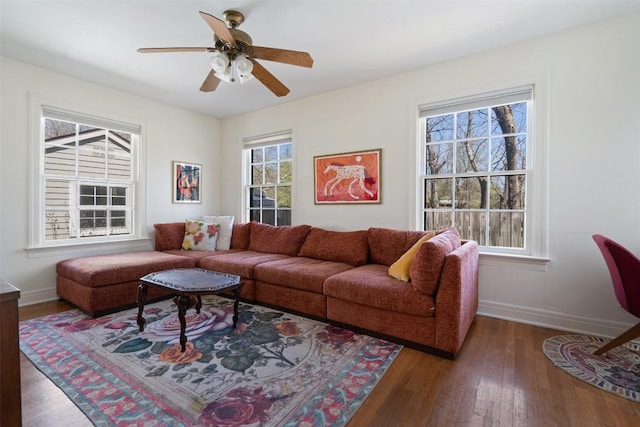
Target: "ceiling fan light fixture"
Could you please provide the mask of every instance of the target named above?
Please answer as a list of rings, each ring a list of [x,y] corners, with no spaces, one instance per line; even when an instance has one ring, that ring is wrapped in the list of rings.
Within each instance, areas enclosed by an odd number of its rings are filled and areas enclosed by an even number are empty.
[[[213,56],[212,56],[210,61],[211,67],[216,74],[220,73],[221,74],[228,68],[230,64],[229,57],[225,54],[221,52],[213,52]]]
[[[253,63],[244,55],[238,55],[235,59],[235,64],[236,72],[241,83],[243,83],[250,80],[254,77],[252,73],[253,69]]]

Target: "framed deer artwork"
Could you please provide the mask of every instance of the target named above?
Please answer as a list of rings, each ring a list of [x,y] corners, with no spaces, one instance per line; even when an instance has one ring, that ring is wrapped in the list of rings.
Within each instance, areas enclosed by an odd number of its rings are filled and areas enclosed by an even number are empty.
[[[381,203],[380,193],[381,185],[380,177],[381,171],[381,148],[371,150],[317,156],[314,157],[315,204],[356,204]]]

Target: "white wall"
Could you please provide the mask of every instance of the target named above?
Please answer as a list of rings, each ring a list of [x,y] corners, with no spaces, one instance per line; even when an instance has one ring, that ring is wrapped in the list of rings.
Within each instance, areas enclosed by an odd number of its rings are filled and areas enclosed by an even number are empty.
[[[152,237],[152,224],[160,222],[179,221],[184,219],[218,212],[220,192],[220,177],[218,170],[220,147],[220,121],[215,119],[138,97],[6,58],[1,58],[1,100],[2,126],[0,135],[1,187],[0,224],[1,253],[0,262],[2,277],[21,289],[21,305],[57,298],[55,291],[55,264],[60,260],[75,256],[131,250],[152,249],[152,239],[139,244],[105,248],[77,248],[54,252],[27,252],[30,194],[30,182],[33,178],[29,156],[30,144],[30,115],[29,99],[32,94],[83,106],[107,114],[112,113],[133,118],[143,125],[144,138],[142,142],[146,151],[146,195],[145,236]],[[203,167],[203,204],[171,204],[171,169],[173,160],[201,163]]]
[[[640,254],[640,138],[638,124],[640,107],[640,15],[633,15],[368,83],[224,120],[222,126],[222,175],[226,189],[221,200],[223,210],[241,217],[242,138],[292,128],[296,163],[293,222],[335,229],[360,229],[372,226],[411,228],[414,223],[412,198],[415,190],[416,108],[417,104],[535,81],[545,92],[537,113],[546,120],[548,129],[538,136],[540,143],[548,143],[548,255],[551,260],[546,271],[535,271],[510,262],[481,261],[480,287],[481,313],[564,329],[613,336],[631,325],[635,319],[620,308],[615,299],[605,264],[590,236],[595,233],[606,234]],[[382,205],[316,206],[313,202],[313,156],[382,147]]]

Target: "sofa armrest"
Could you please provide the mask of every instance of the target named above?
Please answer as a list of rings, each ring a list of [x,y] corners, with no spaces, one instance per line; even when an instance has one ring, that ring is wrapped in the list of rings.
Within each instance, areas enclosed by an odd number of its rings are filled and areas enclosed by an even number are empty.
[[[477,312],[478,306],[478,287],[479,253],[477,241],[465,241],[462,245],[447,255],[445,259],[436,298],[435,314],[436,326],[436,347],[455,355],[461,347]]]

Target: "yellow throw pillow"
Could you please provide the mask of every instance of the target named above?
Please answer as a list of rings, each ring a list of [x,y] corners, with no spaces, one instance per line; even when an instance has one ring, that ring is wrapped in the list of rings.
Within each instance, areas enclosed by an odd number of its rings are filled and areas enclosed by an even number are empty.
[[[389,267],[388,272],[390,276],[402,281],[409,282],[411,266],[416,253],[422,244],[426,241],[435,236],[435,232],[431,232],[421,238],[394,263]]]

